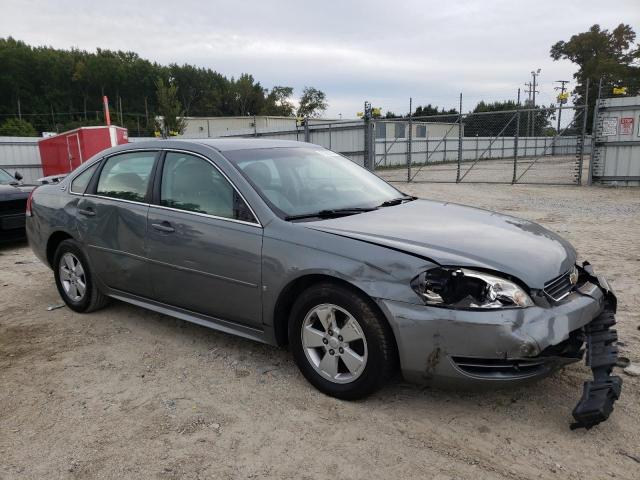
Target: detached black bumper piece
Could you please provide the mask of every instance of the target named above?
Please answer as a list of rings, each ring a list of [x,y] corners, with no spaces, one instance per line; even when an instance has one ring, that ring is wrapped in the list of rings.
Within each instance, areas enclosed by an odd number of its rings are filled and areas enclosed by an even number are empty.
[[[572,412],[575,422],[571,424],[571,429],[583,428],[589,429],[608,419],[613,410],[614,403],[620,396],[623,382],[620,377],[610,375],[618,357],[618,350],[615,344],[618,338],[616,330],[610,329],[616,322],[615,317],[616,301],[615,297],[604,282],[599,282],[605,293],[605,311],[584,327],[586,347],[586,363],[592,370],[594,379],[584,383],[582,397]]]

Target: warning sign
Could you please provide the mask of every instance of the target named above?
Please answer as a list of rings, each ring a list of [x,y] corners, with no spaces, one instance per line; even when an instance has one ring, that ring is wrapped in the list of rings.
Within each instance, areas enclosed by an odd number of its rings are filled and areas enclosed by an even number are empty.
[[[634,118],[632,117],[623,117],[621,118],[620,119],[620,135],[632,135],[633,131]]]
[[[618,119],[617,117],[611,117],[609,118],[604,118],[602,121],[602,136],[613,136],[617,135]]]

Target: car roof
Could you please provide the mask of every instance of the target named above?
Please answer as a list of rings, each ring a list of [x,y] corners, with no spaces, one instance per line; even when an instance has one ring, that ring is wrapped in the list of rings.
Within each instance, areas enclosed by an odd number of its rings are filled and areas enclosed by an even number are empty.
[[[217,138],[213,139],[209,138],[199,139],[178,139],[172,138],[165,140],[160,139],[140,142],[135,142],[127,144],[129,148],[133,148],[140,147],[144,148],[149,147],[158,147],[160,143],[165,143],[167,147],[174,147],[179,144],[205,145],[222,152],[253,149],[276,148],[299,148],[318,147],[309,143],[287,140],[282,140],[255,138]]]

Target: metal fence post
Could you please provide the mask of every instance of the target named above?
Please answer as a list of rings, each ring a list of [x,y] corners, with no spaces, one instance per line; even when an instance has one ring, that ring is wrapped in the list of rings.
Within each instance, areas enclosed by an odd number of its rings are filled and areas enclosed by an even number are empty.
[[[364,114],[363,118],[364,122],[363,126],[364,142],[364,151],[363,166],[370,171],[374,171],[375,159],[375,154],[372,150],[373,130],[372,132],[373,122],[371,122],[371,115],[372,111],[370,102],[365,101],[364,106]]]
[[[592,185],[593,178],[594,164],[594,160],[596,145],[596,141],[597,125],[599,114],[599,107],[601,98],[602,82],[602,77],[599,79],[598,92],[594,108],[592,128],[591,137],[591,146],[589,167],[588,176],[588,180],[587,184]]]
[[[384,165],[386,166],[388,165],[387,156],[387,147],[386,128],[386,124],[387,123],[383,124],[385,128],[384,147]]]
[[[425,145],[425,166],[428,162],[429,156],[429,143],[428,130],[426,134]]]
[[[408,127],[409,129],[406,152],[407,156],[407,182],[411,182],[411,174],[412,152],[412,98],[410,98],[409,105],[409,118]]]
[[[517,181],[517,162],[519,142],[520,120],[520,114],[519,110],[516,114],[516,133],[514,139],[514,152],[513,169],[513,173],[512,184],[515,184]]]
[[[463,128],[462,115],[462,93],[460,93],[459,100],[459,106],[458,129],[458,141],[457,164],[456,183],[459,183],[461,180],[460,173],[461,175],[462,150],[462,132]],[[446,159],[446,136],[445,138],[445,161]]]
[[[518,148],[520,128],[520,89],[518,89],[518,95],[516,107],[516,129],[514,139],[514,156],[513,171],[512,184],[515,184],[517,181],[517,164]]]
[[[443,140],[443,163],[447,161],[447,136],[445,136]]]
[[[367,127],[369,131],[368,136],[368,140],[369,144],[368,149],[369,157],[368,162],[369,160],[369,168],[371,171],[375,171],[375,160],[376,156],[375,145],[375,139],[374,122],[369,122],[368,127]]]
[[[309,118],[307,117],[305,117],[304,130],[304,141],[308,143],[310,143],[310,137],[309,122]]]
[[[476,161],[478,159],[479,147],[479,137],[477,133],[476,136],[476,140],[475,153],[475,157]]]
[[[584,146],[586,133],[587,119],[588,110],[589,88],[589,78],[587,78],[585,90],[585,101],[583,111],[583,118],[581,134],[580,141],[580,149],[577,180],[578,185],[582,185],[582,173],[584,157]]]

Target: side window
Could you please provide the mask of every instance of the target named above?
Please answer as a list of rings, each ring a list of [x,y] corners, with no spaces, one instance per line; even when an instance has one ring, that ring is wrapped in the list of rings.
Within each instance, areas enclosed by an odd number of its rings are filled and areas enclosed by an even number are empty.
[[[255,223],[258,223],[247,206],[233,187],[219,171],[207,161],[199,157],[182,153],[168,152],[165,158],[162,177],[160,197],[161,205],[182,210]]]
[[[376,138],[380,138],[382,139],[386,138],[386,127],[387,123],[383,122],[377,122],[375,125],[375,134]]]
[[[133,152],[112,156],[107,160],[101,172],[96,191],[98,195],[135,201],[145,201],[149,181],[155,159],[156,152]]]
[[[416,128],[416,137],[419,138],[426,138],[427,134],[427,129],[426,125],[417,125]]]
[[[395,124],[395,137],[398,138],[405,138],[405,124],[403,123],[398,122],[396,123]]]
[[[74,193],[84,194],[89,183],[96,169],[100,162],[96,162],[95,164],[87,169],[79,175],[72,181],[70,191]]]

